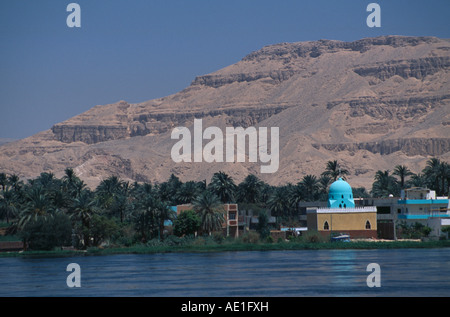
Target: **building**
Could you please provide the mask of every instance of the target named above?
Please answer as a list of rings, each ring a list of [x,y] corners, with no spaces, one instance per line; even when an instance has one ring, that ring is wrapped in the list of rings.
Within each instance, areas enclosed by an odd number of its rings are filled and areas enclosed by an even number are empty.
[[[354,202],[356,208],[363,208],[372,207],[376,208],[377,226],[377,237],[381,239],[397,239],[397,225],[402,222],[411,225],[418,222],[431,228],[430,237],[438,237],[443,235],[442,228],[450,225],[449,197],[437,197],[435,191],[425,188],[412,188],[403,190],[400,197],[370,198],[353,198]],[[323,201],[317,201],[315,202],[301,202],[299,205],[301,212],[300,219],[307,223],[307,215],[309,210],[324,208],[329,204]],[[346,201],[341,198],[340,204],[343,206]],[[339,206],[339,201],[334,202]]]
[[[412,188],[402,191],[401,197],[397,202],[397,219],[400,221],[404,221],[408,224],[416,223],[417,222],[427,226],[432,229],[430,236],[440,236],[442,227],[448,225],[450,219],[449,206],[449,201],[448,197],[436,197],[435,191],[425,188]]]
[[[239,235],[239,227],[243,225],[242,221],[239,221],[239,213],[237,204],[224,204],[223,207],[224,211],[223,215],[224,217],[224,221],[222,227],[223,232],[226,237],[233,237],[237,238]],[[178,216],[182,211],[193,210],[193,204],[185,204],[176,206],[176,212]]]
[[[449,212],[449,201],[448,197],[436,197],[436,192],[425,188],[410,188],[402,191],[401,199],[398,202],[398,208],[399,212],[398,219],[405,219],[419,220],[433,218],[450,217]]]
[[[329,236],[333,233],[341,233],[350,235],[351,238],[377,238],[377,212],[376,207],[371,206],[365,207],[356,207],[355,204],[351,187],[348,183],[340,178],[330,186],[328,196],[327,207],[311,207],[307,209],[307,223],[308,231],[312,230],[317,231],[324,236]]]

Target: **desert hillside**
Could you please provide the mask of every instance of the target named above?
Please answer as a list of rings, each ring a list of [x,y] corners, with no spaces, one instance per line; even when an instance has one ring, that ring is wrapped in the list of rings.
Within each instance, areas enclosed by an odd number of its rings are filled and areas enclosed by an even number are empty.
[[[336,160],[351,173],[348,178],[352,186],[363,186],[370,189],[375,171],[391,169],[398,164],[405,164],[414,172],[421,171],[427,159],[433,156],[450,162],[450,41],[432,37],[385,36],[349,42],[326,40],[271,45],[249,54],[237,63],[212,73],[196,77],[189,87],[173,95],[136,104],[120,101],[114,104],[95,106],[88,111],[56,125],[47,130],[22,140],[0,145],[0,172],[17,174],[25,178],[38,176],[41,172],[51,172],[60,177],[66,168],[73,167],[78,176],[93,188],[99,181],[113,174],[128,180],[155,182],[166,181],[172,172],[183,180],[210,180],[213,173],[222,170],[239,182],[251,172],[270,184],[296,183],[306,174],[321,174],[328,160]],[[261,163],[175,163],[171,157],[171,150],[176,141],[171,139],[171,132],[176,127],[186,127],[193,131],[194,118],[202,119],[204,128],[215,125],[225,131],[225,127],[279,127],[279,170],[271,174],[260,174]]]

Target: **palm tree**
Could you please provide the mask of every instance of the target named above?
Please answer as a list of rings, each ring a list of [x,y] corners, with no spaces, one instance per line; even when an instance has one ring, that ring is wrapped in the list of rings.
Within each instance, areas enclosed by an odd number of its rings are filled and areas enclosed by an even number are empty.
[[[5,173],[0,173],[0,186],[1,186],[3,191],[4,191],[7,185],[7,177]]]
[[[174,213],[171,208],[168,204],[160,200],[155,201],[154,210],[154,214],[156,221],[158,225],[158,238],[161,239],[163,238],[164,222],[167,220],[174,220]]]
[[[134,199],[140,201],[141,197],[145,197],[149,195],[152,196],[156,195],[154,189],[154,188],[151,183],[144,183],[140,184],[136,182],[135,182],[130,190],[130,194],[134,197]]]
[[[53,206],[57,209],[60,210],[66,210],[69,205],[71,201],[71,199],[68,193],[66,192],[61,188],[59,189],[61,190],[56,190],[56,189],[49,193],[49,197]]]
[[[304,196],[304,189],[300,182],[296,184],[298,185],[290,186],[289,185],[288,196],[288,203],[290,207],[289,209],[298,213],[299,211],[299,202],[303,200],[304,199],[303,194]]]
[[[15,192],[18,192],[23,187],[23,183],[20,179],[18,175],[14,174],[8,176],[7,180],[8,184],[12,187]]]
[[[182,184],[178,189],[176,193],[176,202],[180,204],[188,204],[192,202],[200,193],[201,191],[197,183],[193,181],[189,181],[187,182]]]
[[[260,196],[263,185],[263,182],[259,178],[252,174],[250,174],[238,185],[237,190],[238,194],[237,194],[239,202],[254,204],[260,201]]]
[[[372,186],[372,195],[375,197],[387,197],[390,195],[398,196],[398,192],[399,193],[397,180],[391,175],[389,170],[382,171],[380,170],[376,172],[375,177],[374,176],[375,181]]]
[[[40,218],[46,219],[52,215],[54,211],[54,208],[50,200],[48,195],[42,186],[30,187],[26,192],[25,197],[26,201],[24,207],[19,216],[18,228],[22,230],[29,221],[36,221]]]
[[[36,183],[41,185],[42,186],[48,191],[50,191],[54,189],[58,186],[58,180],[56,179],[54,174],[50,172],[43,172],[35,179]]]
[[[80,180],[78,181],[74,182],[72,186],[71,185],[72,189],[71,193],[70,193],[72,198],[75,197],[79,197],[79,196],[83,190],[84,190],[88,187],[87,186],[84,182],[85,181]]]
[[[62,179],[64,190],[66,190],[71,198],[76,197],[80,194],[80,193],[86,186],[86,185],[81,179],[77,177],[73,169],[72,168],[69,168],[65,169],[65,174]]]
[[[144,192],[144,191],[140,193],[138,202],[137,202],[133,217],[136,231],[138,232],[142,241],[145,242],[152,237],[154,230],[156,233],[157,222],[155,221],[154,212],[155,200],[150,190],[149,192]]]
[[[275,191],[276,187],[270,185],[264,182],[262,182],[259,198],[261,203],[264,205],[267,205],[269,199],[274,191]]]
[[[439,185],[440,171],[441,161],[436,158],[432,158],[427,161],[426,167],[422,171],[429,181],[433,184],[432,189],[436,190],[437,193],[440,194]]]
[[[212,231],[218,230],[222,228],[222,224],[224,220],[224,209],[222,204],[218,196],[211,192],[206,190],[196,198],[193,202],[193,208],[201,218],[201,230],[205,233],[211,234]]]
[[[349,171],[346,169],[342,169],[338,163],[337,160],[332,160],[334,161],[329,161],[328,160],[325,171],[320,175],[332,177],[331,178],[335,181],[336,181],[338,177],[343,177],[341,178],[345,179],[345,175],[349,175]]]
[[[304,196],[306,201],[313,201],[317,199],[317,197],[319,189],[319,183],[315,175],[307,175],[306,176],[305,175],[300,183],[304,190]]]
[[[225,173],[220,171],[221,172],[214,173],[213,177],[212,177],[210,185],[208,187],[212,192],[216,194],[223,203],[230,203],[234,201],[235,197],[236,186],[232,178]]]
[[[0,196],[0,211],[3,216],[6,217],[6,222],[9,223],[10,218],[16,217],[17,215],[18,210],[17,206],[18,204],[15,193],[14,191],[7,188],[3,190]]]
[[[183,183],[180,181],[179,177],[178,177],[173,174],[172,173],[167,182],[171,196],[173,197],[175,196],[177,191]]]
[[[444,162],[446,166],[446,170],[443,176],[444,176],[447,184],[446,189],[443,194],[448,196],[449,194],[450,196],[450,164],[446,162]]]
[[[78,197],[74,198],[70,207],[69,212],[70,217],[75,221],[80,221],[81,225],[81,233],[83,237],[84,245],[87,248],[90,244],[90,237],[89,233],[91,218],[96,212],[96,203],[93,193],[89,190],[83,190]]]
[[[421,173],[417,173],[419,174],[415,174],[411,175],[411,177],[407,182],[407,186],[412,187],[426,187],[427,185],[427,180],[426,176]]]
[[[438,175],[441,181],[440,195],[445,195],[447,192],[448,194],[448,189],[450,185],[448,182],[448,181],[450,177],[450,165],[446,162],[441,162],[439,167],[438,170]],[[447,180],[447,187],[445,184]]]
[[[267,202],[268,207],[271,212],[272,215],[277,217],[281,217],[285,215],[289,210],[290,206],[287,196],[286,188],[282,187],[277,187],[273,192]]]
[[[68,184],[69,186],[76,182],[78,178],[75,173],[73,169],[71,168],[66,168],[64,172],[65,174],[62,179],[64,183]]]
[[[320,175],[322,176],[318,179],[319,191],[319,200],[327,200],[328,198],[328,190],[330,185],[332,184],[333,180],[330,176],[326,175]]]
[[[102,192],[113,193],[114,193],[123,185],[123,181],[118,177],[113,175],[106,179],[101,182],[98,187],[98,191]]]
[[[100,182],[96,189],[97,199],[98,197],[99,204],[105,208],[109,208],[113,204],[115,195],[119,192],[123,184],[123,182],[116,176],[110,176],[110,177]]]
[[[399,177],[400,179],[400,183],[401,189],[404,189],[406,184],[405,181],[406,177],[414,175],[409,169],[409,168],[403,165],[396,165],[393,174]]]

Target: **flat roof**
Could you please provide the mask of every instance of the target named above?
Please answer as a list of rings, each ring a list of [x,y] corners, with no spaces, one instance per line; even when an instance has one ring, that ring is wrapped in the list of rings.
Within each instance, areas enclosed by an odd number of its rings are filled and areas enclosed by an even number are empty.
[[[358,213],[377,212],[376,206],[368,206],[366,207],[345,208],[323,208],[311,209],[307,210],[307,213]]]

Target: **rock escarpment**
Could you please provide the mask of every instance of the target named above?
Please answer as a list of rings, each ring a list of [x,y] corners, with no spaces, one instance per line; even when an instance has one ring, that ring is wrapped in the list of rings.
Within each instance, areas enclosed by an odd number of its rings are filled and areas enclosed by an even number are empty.
[[[218,169],[229,173],[238,181],[250,172],[273,184],[296,182],[305,174],[320,174],[328,160],[337,159],[357,176],[353,183],[369,186],[377,169],[392,169],[395,164],[411,164],[410,168],[420,170],[429,156],[450,158],[450,41],[431,37],[382,36],[349,42],[327,40],[269,45],[244,57],[241,61],[212,73],[198,76],[183,90],[173,95],[136,104],[121,101],[113,104],[96,106],[84,113],[53,126],[50,130],[23,140],[3,145],[0,155],[0,170],[30,176],[46,171],[63,171],[65,167],[72,167],[94,182],[113,173],[131,180],[148,181],[164,181],[172,172],[185,179],[207,180]],[[170,132],[177,126],[189,127],[195,118],[202,118],[205,126],[263,126],[280,128],[280,170],[273,175],[258,175],[258,168],[251,164],[176,164],[170,158],[171,145]]]
[[[385,140],[377,142],[348,143],[334,144],[312,144],[316,149],[320,149],[322,147],[329,151],[336,152],[347,151],[352,152],[356,152],[360,150],[366,150],[375,154],[388,155],[398,151],[402,152],[408,156],[420,155],[421,156],[439,156],[445,154],[450,151],[450,138],[410,138],[412,139],[407,139]]]

